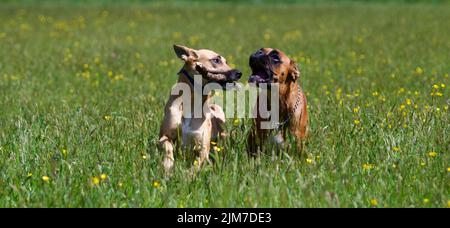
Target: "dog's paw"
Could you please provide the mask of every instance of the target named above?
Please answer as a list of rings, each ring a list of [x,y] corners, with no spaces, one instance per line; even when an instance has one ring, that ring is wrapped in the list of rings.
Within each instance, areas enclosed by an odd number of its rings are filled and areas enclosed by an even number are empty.
[[[164,168],[166,172],[170,172],[172,169],[174,165],[174,160],[168,157],[165,157],[163,163]]]

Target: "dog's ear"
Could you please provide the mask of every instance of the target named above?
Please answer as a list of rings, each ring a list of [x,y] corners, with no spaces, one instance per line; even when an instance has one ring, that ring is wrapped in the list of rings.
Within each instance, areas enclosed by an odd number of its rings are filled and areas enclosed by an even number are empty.
[[[300,77],[300,72],[298,67],[295,61],[291,60],[290,65],[289,71],[289,75],[287,76],[291,77],[292,80],[295,81]]]
[[[198,56],[195,50],[184,46],[178,45],[174,45],[174,50],[177,56],[181,59],[186,62],[186,61],[191,60],[197,60],[198,58]]]

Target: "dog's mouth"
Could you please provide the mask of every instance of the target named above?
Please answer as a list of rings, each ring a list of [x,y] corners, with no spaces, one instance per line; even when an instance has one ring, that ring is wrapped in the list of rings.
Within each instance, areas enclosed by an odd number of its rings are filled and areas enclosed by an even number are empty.
[[[271,79],[268,73],[264,70],[255,70],[257,71],[253,71],[251,76],[250,77],[248,82],[251,83],[261,84],[262,83],[268,83],[272,80]]]
[[[252,73],[248,81],[250,83],[255,83],[258,85],[264,83],[269,83],[272,81],[273,75],[272,71],[267,67],[264,65],[253,65],[252,67],[251,65],[252,71]]]
[[[215,83],[219,84],[222,88],[224,90],[236,88],[239,88],[238,83],[236,83],[240,78],[241,77],[241,73],[237,70],[233,70],[227,71],[226,72],[210,70],[198,67],[197,66],[197,71],[202,74],[203,78],[207,80],[207,83]]]
[[[264,57],[254,57],[254,55],[253,54],[250,58],[249,64],[252,70],[252,73],[248,81],[250,83],[256,83],[257,87],[260,84],[266,83],[270,83],[272,82],[274,73],[271,69],[271,65],[268,58]]]

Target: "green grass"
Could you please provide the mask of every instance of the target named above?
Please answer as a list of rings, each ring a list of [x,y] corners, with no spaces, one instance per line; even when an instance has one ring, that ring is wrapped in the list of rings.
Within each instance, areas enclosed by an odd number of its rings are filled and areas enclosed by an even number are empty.
[[[83,6],[82,7],[13,5],[0,5],[0,207],[371,207],[371,200],[377,200],[377,207],[446,207],[450,204],[449,165],[450,126],[449,121],[450,7],[436,5],[399,5],[394,7],[379,5],[290,5],[286,6],[212,5],[187,5]],[[256,160],[247,158],[244,140],[249,129],[248,121],[236,127],[228,121],[231,137],[221,144],[225,149],[215,156],[217,162],[207,166],[194,178],[189,175],[191,161],[178,151],[174,176],[169,179],[164,178],[161,162],[163,157],[157,150],[158,133],[164,105],[181,63],[172,51],[172,43],[216,50],[244,72],[246,82],[249,74],[248,55],[260,47],[278,47],[299,62],[302,74],[300,81],[308,96],[311,133],[308,146],[303,155],[263,156]],[[100,178],[101,173],[108,176],[97,185],[92,183],[93,177]],[[48,183],[42,180],[43,175],[49,177]],[[438,154],[430,157],[432,151]]]

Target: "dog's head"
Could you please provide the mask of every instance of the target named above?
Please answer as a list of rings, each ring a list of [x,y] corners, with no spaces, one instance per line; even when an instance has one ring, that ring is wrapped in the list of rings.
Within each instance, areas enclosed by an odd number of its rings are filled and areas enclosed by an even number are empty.
[[[286,83],[295,82],[299,77],[301,75],[295,62],[289,58],[281,51],[277,49],[269,48],[262,48],[253,53],[250,57],[249,64],[252,70],[252,74],[249,79],[249,83],[255,83],[258,85],[262,83]]]
[[[203,85],[207,83],[214,82],[220,84],[224,89],[227,83],[233,83],[241,78],[242,74],[239,70],[231,68],[227,63],[226,59],[213,51],[204,49],[197,50],[183,46],[179,45],[174,45],[174,49],[177,56],[185,62],[184,69],[193,74],[199,74],[203,76]]]

